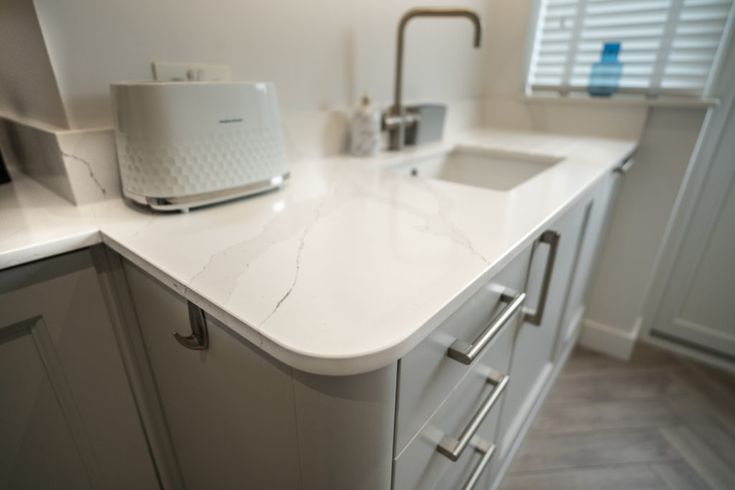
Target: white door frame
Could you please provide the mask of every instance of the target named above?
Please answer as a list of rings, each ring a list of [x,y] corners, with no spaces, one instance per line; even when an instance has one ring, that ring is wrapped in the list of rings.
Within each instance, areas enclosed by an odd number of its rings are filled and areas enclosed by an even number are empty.
[[[723,368],[735,372],[735,364],[701,350],[651,335],[651,331],[665,294],[667,284],[674,270],[675,262],[684,242],[698,201],[718,148],[718,143],[725,135],[728,117],[731,111],[735,110],[735,62],[734,57],[735,49],[731,41],[728,55],[720,73],[720,86],[727,92],[722,94],[724,102],[715,108],[709,108],[681,185],[658,253],[653,277],[648,289],[642,315],[642,324],[641,339]]]

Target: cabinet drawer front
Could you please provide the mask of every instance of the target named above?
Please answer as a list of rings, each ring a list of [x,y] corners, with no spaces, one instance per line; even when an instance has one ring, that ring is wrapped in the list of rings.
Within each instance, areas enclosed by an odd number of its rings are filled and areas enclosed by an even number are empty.
[[[473,441],[472,445],[459,461],[452,464],[432,488],[432,490],[445,490],[449,489],[464,490],[487,490],[492,479],[493,459],[496,453],[497,445],[477,436]]]
[[[502,330],[511,328],[517,323],[519,315],[515,314],[501,327],[498,334],[470,366],[448,356],[448,351],[456,341],[472,342],[509,304],[501,299],[503,293],[514,296],[520,294],[524,289],[528,264],[530,259],[530,247],[515,258],[484,287],[466,302],[426,339],[400,361],[396,449],[396,454],[400,453],[436,410],[449,393],[473,366],[481,363],[494,364],[493,356],[490,352]]]
[[[395,461],[394,490],[405,490],[443,488],[438,482],[460,482],[456,484],[462,486],[478,464],[479,457],[477,447],[483,445],[492,445],[495,441],[495,435],[504,395],[502,391],[482,421],[458,459],[453,461],[439,450],[439,446],[449,438],[458,439],[461,433],[466,430],[470,421],[475,417],[492,394],[500,385],[489,382],[490,377],[497,379],[498,373],[506,373],[509,366],[513,341],[518,323],[514,323],[503,330],[489,347],[488,351],[462,380],[440,407]]]

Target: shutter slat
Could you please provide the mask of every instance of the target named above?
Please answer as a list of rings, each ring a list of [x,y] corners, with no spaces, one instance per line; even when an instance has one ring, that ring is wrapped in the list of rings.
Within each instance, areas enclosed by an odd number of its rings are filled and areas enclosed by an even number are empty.
[[[655,11],[667,11],[671,4],[671,0],[645,1],[638,1],[634,0],[629,2],[615,0],[608,2],[588,2],[586,13],[588,15],[603,15],[623,13],[634,14],[638,12]]]
[[[705,21],[717,21],[723,23],[727,17],[730,9],[719,7],[715,8],[711,7],[705,8],[685,8],[683,9],[679,19],[680,22]]]
[[[719,43],[717,40],[709,39],[685,38],[680,39],[675,39],[672,45],[672,49],[710,49],[714,53]]]
[[[647,52],[655,54],[655,51],[658,47],[660,43],[658,39],[646,39],[636,40],[632,39],[627,41],[621,48],[627,52]],[[580,43],[576,50],[579,52],[595,52],[599,54],[601,52],[602,42],[598,41],[592,41]]]
[[[671,89],[687,90],[692,89],[696,89],[702,85],[706,81],[706,77],[694,79],[678,78],[666,78],[662,80],[662,88]]]
[[[723,5],[728,6],[732,3],[731,0],[684,0],[684,8],[690,7],[705,6],[714,6]]]
[[[709,66],[712,63],[714,55],[708,50],[672,50],[669,55],[668,62],[671,63],[685,63],[683,62],[700,63],[705,64]]]
[[[677,26],[676,35],[681,36],[700,36],[704,35],[718,38],[722,30],[722,24],[710,23],[694,23],[692,24],[681,24]]]
[[[645,39],[652,38],[656,39],[661,37],[663,31],[660,27],[644,28],[636,28],[627,29],[623,28],[595,29],[584,29],[581,34],[581,39],[586,40],[606,40],[623,41],[627,39]]]
[[[604,27],[652,26],[660,27],[666,19],[666,11],[659,12],[642,15],[637,15],[633,17],[629,15],[605,15],[604,17],[592,16],[587,16],[584,21],[583,25],[585,28]]]
[[[652,65],[643,65],[633,66],[629,65],[624,67],[622,76],[623,78],[631,76],[636,77],[642,76],[649,77],[653,71]],[[575,65],[573,68],[573,76],[586,75],[590,75],[592,67],[589,65]]]
[[[655,54],[649,51],[635,52],[629,51],[625,53],[621,53],[620,60],[624,66],[635,65],[639,64],[644,65],[652,65],[656,58]],[[574,62],[582,64],[583,63],[591,64],[599,61],[599,52],[578,52]]]

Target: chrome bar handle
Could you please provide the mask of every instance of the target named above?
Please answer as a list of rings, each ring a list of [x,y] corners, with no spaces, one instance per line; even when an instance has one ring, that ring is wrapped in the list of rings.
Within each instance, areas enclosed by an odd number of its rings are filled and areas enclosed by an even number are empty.
[[[539,326],[542,322],[548,294],[551,281],[560,238],[560,234],[552,230],[548,230],[543,233],[539,239],[539,243],[547,244],[550,246],[546,264],[539,301],[535,312],[527,312],[524,316],[524,322],[534,325]]]
[[[466,483],[462,488],[462,490],[472,490],[476,485],[494,454],[496,447],[493,443],[493,445],[481,439],[476,446],[476,451],[483,455],[475,467]]]
[[[173,334],[174,338],[183,346],[189,349],[196,350],[205,350],[209,348],[208,330],[204,311],[189,300],[188,305],[188,311],[191,330],[191,334],[187,336],[183,336],[178,333]]]
[[[479,354],[492,340],[513,315],[514,315],[524,302],[526,297],[526,293],[521,293],[514,297],[506,294],[501,294],[500,301],[508,304],[493,321],[492,320],[474,340],[471,344],[459,339],[455,340],[449,348],[447,353],[449,357],[463,364],[470,365]]]
[[[624,160],[621,165],[615,168],[614,172],[618,173],[623,174],[627,173],[633,165],[634,165],[635,161],[632,156],[630,156]]]
[[[446,435],[441,439],[437,449],[440,453],[455,462],[460,457],[470,441],[477,431],[482,423],[506,388],[510,379],[508,375],[494,372],[488,378],[488,382],[493,384],[494,388],[481,405],[479,409],[470,420],[458,438]]]

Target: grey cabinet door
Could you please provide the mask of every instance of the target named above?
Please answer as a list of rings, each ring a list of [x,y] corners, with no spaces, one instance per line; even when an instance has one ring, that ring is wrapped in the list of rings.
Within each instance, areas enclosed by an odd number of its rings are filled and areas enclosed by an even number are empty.
[[[173,335],[174,331],[186,337],[191,333],[187,301],[134,266],[126,262],[124,268],[167,426],[183,481],[187,490],[210,489],[300,489],[298,441],[291,370],[237,338],[218,321],[206,315],[209,344],[207,350],[192,350],[180,345]]]
[[[587,211],[588,215],[586,223],[580,236],[578,258],[573,272],[571,285],[559,329],[555,356],[558,358],[572,346],[569,345],[576,340],[581,324],[585,309],[588,291],[610,220],[612,204],[616,197],[621,178],[619,173],[611,171],[609,175],[595,186],[591,201],[587,205]]]
[[[571,282],[581,238],[589,210],[589,197],[578,202],[553,222],[545,229],[556,231],[559,235],[558,250],[555,258],[553,272],[548,288],[545,308],[540,326],[525,322],[521,325],[515,343],[510,371],[512,381],[508,387],[500,429],[500,453],[495,461],[499,463],[504,457],[551,375],[554,361],[554,348],[563,310]],[[550,246],[536,242],[526,290],[528,308],[533,309],[538,307],[541,293],[544,274],[549,255]]]
[[[0,272],[0,488],[7,489],[132,489],[158,489],[158,482],[117,345],[99,279],[89,251],[84,250]]]

